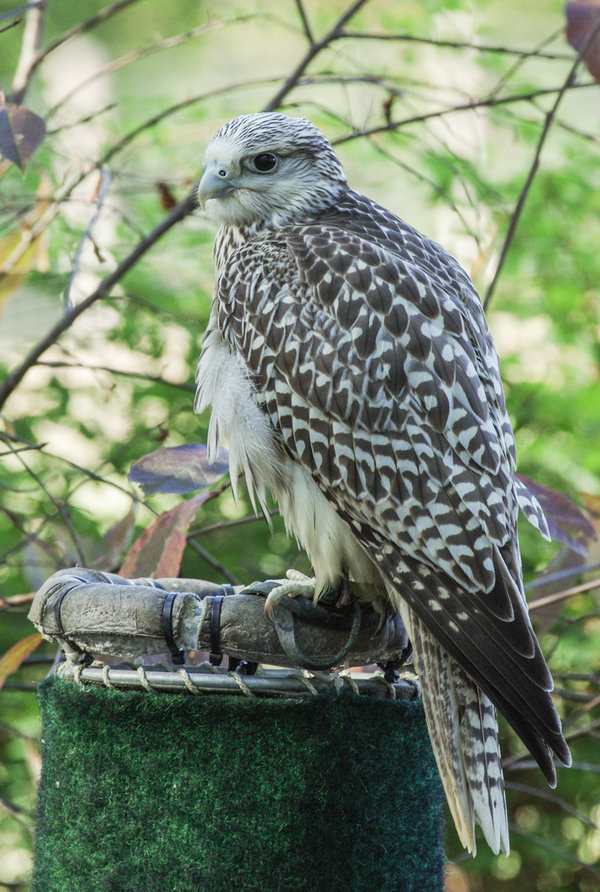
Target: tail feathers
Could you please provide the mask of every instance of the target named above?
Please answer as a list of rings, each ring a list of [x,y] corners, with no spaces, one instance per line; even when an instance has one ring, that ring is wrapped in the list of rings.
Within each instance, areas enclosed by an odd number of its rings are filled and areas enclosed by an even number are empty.
[[[418,617],[407,605],[401,604],[402,618],[413,645],[416,668],[422,682],[422,695],[430,738],[452,816],[461,842],[474,856],[476,852],[475,821],[479,824],[490,847],[496,853],[509,853],[509,838],[503,778],[497,734],[497,724],[494,706],[485,694],[477,688],[452,657],[438,644]]]

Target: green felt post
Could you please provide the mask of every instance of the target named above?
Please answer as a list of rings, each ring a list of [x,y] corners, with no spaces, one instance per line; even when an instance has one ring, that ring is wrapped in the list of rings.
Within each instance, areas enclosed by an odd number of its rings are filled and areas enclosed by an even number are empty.
[[[82,687],[53,677],[40,685],[44,746],[33,892],[283,892],[439,892],[443,889],[442,794],[420,703],[369,699],[352,695],[321,695],[296,701],[223,695],[157,694]]]

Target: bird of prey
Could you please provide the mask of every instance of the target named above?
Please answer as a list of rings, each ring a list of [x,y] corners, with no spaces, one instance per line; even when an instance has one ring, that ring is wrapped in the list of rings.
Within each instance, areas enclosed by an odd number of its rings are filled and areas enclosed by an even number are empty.
[[[515,445],[502,388],[497,355],[477,292],[458,262],[443,248],[370,199],[352,190],[329,142],[311,122],[276,113],[258,113],[239,116],[222,126],[207,147],[198,199],[219,226],[214,247],[216,288],[198,367],[196,411],[212,406],[208,437],[209,453],[228,442],[232,483],[243,471],[251,495],[263,506],[267,490],[275,497],[287,526],[307,552],[315,575],[309,586],[315,598],[356,582],[402,617],[413,646],[430,737],[449,804],[462,844],[474,853],[476,820],[494,852],[510,850],[495,708],[501,711],[536,759],[551,786],[557,783],[552,754],[569,765],[570,755],[551,696],[552,680],[531,625],[523,588],[517,525],[518,508],[546,537],[549,531],[541,508],[515,474]]]

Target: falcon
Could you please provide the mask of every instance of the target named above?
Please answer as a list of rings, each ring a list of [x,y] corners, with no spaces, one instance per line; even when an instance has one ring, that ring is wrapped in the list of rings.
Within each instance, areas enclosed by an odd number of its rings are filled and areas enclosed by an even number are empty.
[[[216,287],[197,371],[196,412],[212,405],[208,436],[209,455],[228,443],[232,485],[243,474],[252,499],[264,508],[268,491],[276,500],[287,527],[310,557],[315,579],[290,580],[270,595],[267,610],[282,591],[310,591],[316,599],[354,585],[392,613],[400,613],[412,643],[430,738],[454,822],[464,847],[476,854],[475,822],[495,853],[510,850],[495,706],[504,715],[538,763],[551,787],[557,783],[553,755],[568,766],[570,755],[550,693],[554,685],[530,622],[523,586],[517,527],[518,508],[546,538],[549,530],[540,506],[515,474],[515,445],[501,384],[498,357],[477,292],[466,273],[446,250],[370,199],[352,190],[330,143],[311,122],[277,113],[258,113],[239,116],[222,126],[207,147],[198,199],[218,225],[214,249]]]

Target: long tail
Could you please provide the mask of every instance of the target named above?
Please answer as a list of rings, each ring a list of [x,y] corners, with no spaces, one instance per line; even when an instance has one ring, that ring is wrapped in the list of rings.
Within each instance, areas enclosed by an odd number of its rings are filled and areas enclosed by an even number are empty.
[[[413,646],[416,670],[422,682],[422,696],[430,738],[449,806],[462,844],[476,855],[475,820],[479,823],[486,839],[494,853],[509,853],[509,838],[506,805],[495,709],[488,697],[474,684],[457,663],[436,641],[413,611],[404,602],[400,607],[402,618]]]

